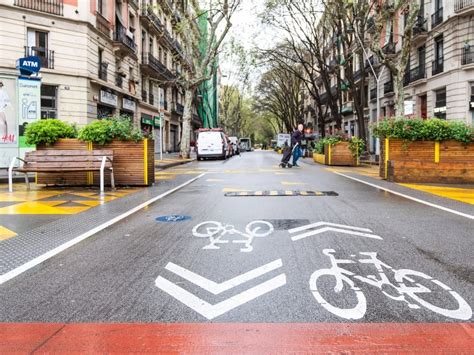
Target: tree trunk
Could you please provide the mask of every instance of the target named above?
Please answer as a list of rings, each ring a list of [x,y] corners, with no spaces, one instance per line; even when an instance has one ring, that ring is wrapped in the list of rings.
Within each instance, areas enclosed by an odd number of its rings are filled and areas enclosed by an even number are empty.
[[[180,147],[180,155],[182,158],[189,159],[190,157],[190,140],[192,125],[192,116],[193,118],[192,106],[195,88],[185,88],[185,96],[183,118],[183,126]]]

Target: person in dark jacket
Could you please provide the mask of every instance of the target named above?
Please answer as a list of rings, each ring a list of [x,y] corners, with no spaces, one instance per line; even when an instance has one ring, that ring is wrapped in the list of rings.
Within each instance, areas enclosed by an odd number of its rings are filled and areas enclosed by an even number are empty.
[[[303,131],[304,127],[303,124],[299,124],[296,130],[292,133],[291,140],[291,144],[293,148],[293,164],[291,165],[298,167],[297,162],[299,158],[300,158],[302,154],[301,149],[301,142],[303,138]]]

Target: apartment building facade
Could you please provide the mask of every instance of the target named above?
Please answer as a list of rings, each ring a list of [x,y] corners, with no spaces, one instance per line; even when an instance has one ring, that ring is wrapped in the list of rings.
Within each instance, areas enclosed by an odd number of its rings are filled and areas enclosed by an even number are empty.
[[[16,87],[18,79],[16,64],[18,58],[34,55],[41,59],[41,106],[38,110],[40,118],[58,118],[82,126],[96,119],[118,115],[127,116],[145,131],[159,139],[160,111],[163,117],[163,147],[165,151],[178,151],[183,111],[184,91],[174,82],[177,76],[185,74],[191,65],[185,54],[177,27],[191,6],[184,0],[98,0],[92,1],[70,0],[0,0],[0,79],[10,87]],[[194,117],[193,124],[196,129],[201,125],[199,117]],[[10,116],[19,115],[11,109]],[[15,90],[10,88],[12,97]]]
[[[420,10],[414,28],[409,63],[404,77],[405,105],[405,116],[425,119],[433,117],[449,120],[458,120],[474,126],[474,0],[419,0]],[[377,89],[379,94],[380,118],[395,116],[394,83],[388,68],[382,69],[367,47],[363,63],[355,60],[353,70],[356,83],[364,79],[365,96],[364,111],[366,126],[377,121]],[[381,37],[384,52],[396,56],[401,52],[402,35],[406,20],[404,13],[399,13],[388,26]],[[343,119],[342,131],[350,136],[359,136],[359,129],[353,107],[353,99],[348,91],[342,91],[342,104],[340,108]],[[314,111],[315,105],[311,97],[306,94],[305,109],[305,121],[315,120],[316,115]],[[329,114],[325,122],[325,134],[334,133],[335,123]],[[369,151],[376,153],[376,139],[369,137]],[[370,68],[370,63],[376,69],[379,85]],[[365,79],[361,78],[362,64],[368,74]],[[326,93],[321,85],[322,100],[324,101]],[[337,90],[335,78],[333,89]]]

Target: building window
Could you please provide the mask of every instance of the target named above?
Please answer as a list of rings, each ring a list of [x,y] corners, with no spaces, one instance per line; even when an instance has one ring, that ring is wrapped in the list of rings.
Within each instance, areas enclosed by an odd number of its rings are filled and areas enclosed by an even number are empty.
[[[29,28],[27,31],[27,46],[25,49],[25,55],[30,56],[39,56],[41,63],[41,67],[50,69],[54,68],[52,51],[48,51],[48,32],[43,31],[39,31],[34,29]]]
[[[434,59],[432,70],[432,75],[435,75],[443,72],[444,70],[444,44],[443,35],[441,35],[435,38],[434,51],[435,61]]]
[[[103,0],[98,0],[97,5],[97,11],[102,15],[106,14],[105,13],[105,3],[107,3]]]
[[[103,58],[103,54],[104,50],[101,48],[99,48],[98,51],[98,66],[99,70],[98,73],[99,79],[106,81],[107,81],[107,75],[108,63],[104,62]]]
[[[435,91],[435,101],[434,116],[441,119],[446,119],[447,102],[446,101],[446,88],[444,88],[439,90]]]
[[[57,111],[57,86],[47,85],[43,84],[41,87],[41,119],[54,118],[58,118]]]

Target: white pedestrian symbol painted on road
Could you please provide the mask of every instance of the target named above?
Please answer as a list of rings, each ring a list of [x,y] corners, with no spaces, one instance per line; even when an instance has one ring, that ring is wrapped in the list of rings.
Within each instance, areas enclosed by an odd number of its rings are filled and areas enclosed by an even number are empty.
[[[203,247],[203,249],[213,249],[215,250],[220,249],[219,244],[226,244],[230,242],[229,238],[233,236],[243,237],[240,239],[236,239],[232,240],[232,243],[241,244],[245,245],[239,250],[242,252],[249,252],[253,251],[252,243],[256,237],[265,237],[271,234],[274,229],[273,225],[269,222],[257,220],[249,223],[245,229],[245,233],[238,230],[232,225],[228,225],[213,221],[208,221],[200,223],[193,228],[192,232],[195,237],[204,238],[209,238],[209,244]]]
[[[432,311],[447,317],[462,320],[469,320],[472,316],[472,310],[468,303],[457,293],[441,282],[421,272],[408,269],[401,269],[397,270],[379,260],[376,252],[360,252],[359,254],[366,257],[357,261],[362,264],[373,264],[378,272],[378,279],[376,275],[361,276],[339,266],[343,264],[351,264],[357,262],[352,260],[336,259],[334,249],[324,249],[323,253],[330,258],[331,264],[330,268],[318,270],[312,274],[309,283],[314,297],[326,310],[340,317],[347,319],[360,319],[364,317],[367,307],[366,297],[360,288],[355,285],[357,281],[379,288],[384,295],[394,300],[404,302],[412,309],[419,309],[420,305]],[[433,298],[427,297],[433,292],[431,288],[437,288],[447,298],[451,299],[451,305],[456,303],[456,308],[445,308],[432,304]],[[347,293],[351,289],[357,304],[352,308],[341,308],[332,304],[339,294],[347,299]],[[324,284],[324,279],[327,283],[328,276],[336,280],[331,280],[331,285],[335,285],[333,289],[335,293],[330,299],[327,295],[328,284]],[[396,284],[391,283],[384,270],[385,269],[393,271]],[[429,287],[422,285],[429,282]]]
[[[286,284],[286,275],[283,273],[244,291],[223,301],[213,305],[196,296],[192,293],[175,284],[161,276],[156,279],[155,284],[158,288],[165,292],[203,316],[209,320],[213,319],[265,294],[274,290]],[[217,283],[182,267],[170,262],[165,268],[170,271],[186,280],[215,295],[232,289],[236,287],[282,267],[282,260],[279,259],[221,283]]]
[[[320,234],[331,231],[344,234],[364,237],[373,239],[384,240],[379,235],[372,234],[372,230],[365,228],[344,225],[326,222],[321,221],[321,222],[314,223],[307,225],[295,228],[288,230],[289,234],[301,233],[291,237],[292,240],[295,241],[308,237]]]

